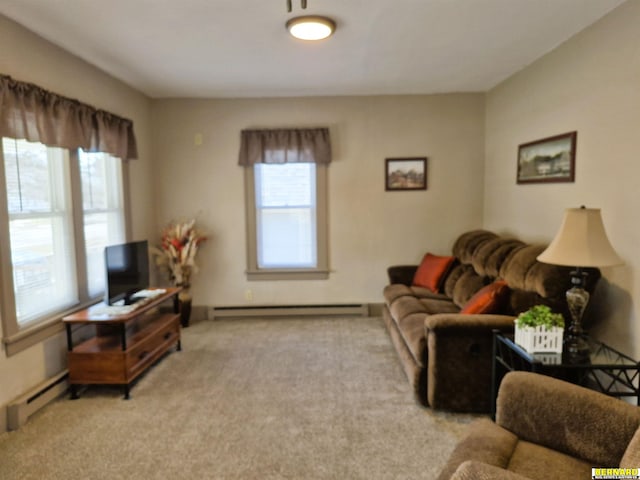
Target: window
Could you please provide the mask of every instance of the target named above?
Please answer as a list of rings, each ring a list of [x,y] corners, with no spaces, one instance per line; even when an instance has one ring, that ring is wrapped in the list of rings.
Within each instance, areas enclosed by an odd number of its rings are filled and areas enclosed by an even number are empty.
[[[5,353],[12,355],[62,330],[60,316],[67,311],[85,306],[102,291],[101,267],[98,263],[98,253],[104,243],[124,239],[123,179],[127,177],[121,161],[98,154],[83,155],[80,151],[106,152],[125,161],[137,158],[137,146],[132,121],[67,97],[61,96],[35,85],[0,74],[0,94],[2,101],[0,112],[0,221],[0,316]]]
[[[20,338],[23,332],[57,319],[61,313],[100,296],[104,290],[103,250],[105,245],[125,241],[125,212],[123,204],[123,182],[122,161],[103,153],[86,153],[47,146],[40,143],[2,137],[2,157],[0,179],[4,179],[6,195],[0,202],[0,207],[6,204],[6,216],[0,213],[0,241],[11,248],[0,256],[2,267],[2,313],[5,341],[10,352],[11,337]],[[74,218],[74,211],[82,211],[81,222]]]
[[[68,155],[65,150],[47,147],[41,144],[4,138],[3,146],[9,220],[10,246],[16,318],[19,325],[25,325],[42,316],[71,305],[78,301],[73,250],[72,224],[69,185]]]
[[[258,164],[254,166],[255,183],[258,268],[317,268],[315,168],[315,164]]]
[[[105,153],[86,153],[79,150],[79,160],[82,189],[83,219],[88,294],[91,298],[104,293],[105,283],[104,248],[108,245],[123,243],[125,239],[124,213],[122,183],[122,161]]]
[[[326,229],[326,167],[312,163],[290,163],[288,164],[257,164],[246,169],[247,174],[249,242],[249,263],[248,274],[250,279],[291,278],[327,278]]]
[[[329,128],[312,128],[308,129],[282,129],[242,130],[238,165],[244,167],[246,200],[248,261],[247,275],[249,280],[284,279],[324,279],[328,277],[327,233],[327,171],[331,156]]]

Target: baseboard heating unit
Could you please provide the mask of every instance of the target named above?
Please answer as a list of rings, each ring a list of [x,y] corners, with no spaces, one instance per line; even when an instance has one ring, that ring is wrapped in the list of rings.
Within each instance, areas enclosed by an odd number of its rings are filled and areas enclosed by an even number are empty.
[[[340,304],[336,305],[290,305],[268,306],[223,306],[213,307],[210,312],[212,319],[227,317],[268,317],[311,316],[344,315],[368,316],[369,309],[367,304]]]
[[[26,423],[29,417],[40,409],[66,392],[68,388],[68,384],[67,380],[68,374],[66,370],[44,381],[33,389],[17,398],[8,404],[7,409],[7,430],[16,430]]]

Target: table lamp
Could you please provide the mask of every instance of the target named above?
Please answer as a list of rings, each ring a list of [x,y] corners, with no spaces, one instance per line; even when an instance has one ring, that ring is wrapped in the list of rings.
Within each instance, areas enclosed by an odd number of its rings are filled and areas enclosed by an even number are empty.
[[[576,267],[571,273],[571,282],[573,286],[566,293],[567,301],[572,320],[564,339],[564,352],[570,356],[582,357],[588,355],[589,347],[585,337],[585,333],[581,326],[582,317],[589,300],[590,295],[584,288],[587,273],[581,270],[586,267],[602,267],[618,265],[624,263],[611,246],[606,234],[601,216],[600,209],[582,207],[578,208],[571,208],[567,209],[560,229],[551,243],[537,258],[540,262],[558,265]]]

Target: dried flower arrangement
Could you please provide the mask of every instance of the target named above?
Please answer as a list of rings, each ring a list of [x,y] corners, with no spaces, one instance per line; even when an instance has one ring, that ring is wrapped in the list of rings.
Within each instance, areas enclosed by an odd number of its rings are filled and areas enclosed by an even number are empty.
[[[186,289],[190,288],[191,275],[197,272],[198,268],[195,262],[195,257],[201,244],[208,238],[195,227],[195,220],[191,220],[185,222],[169,224],[162,232],[161,247],[152,247],[151,250],[155,256],[157,265],[166,267],[173,285],[180,286]]]

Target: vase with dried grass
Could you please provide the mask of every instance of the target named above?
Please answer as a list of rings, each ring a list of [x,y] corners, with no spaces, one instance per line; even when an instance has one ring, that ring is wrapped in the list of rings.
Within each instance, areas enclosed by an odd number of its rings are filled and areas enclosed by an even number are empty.
[[[171,223],[163,230],[160,247],[150,247],[157,265],[166,269],[172,284],[184,288],[179,294],[178,299],[181,316],[181,323],[183,327],[189,326],[190,319],[192,298],[190,290],[191,284],[191,278],[198,270],[195,260],[199,247],[208,238],[195,227],[195,219],[183,222]]]

